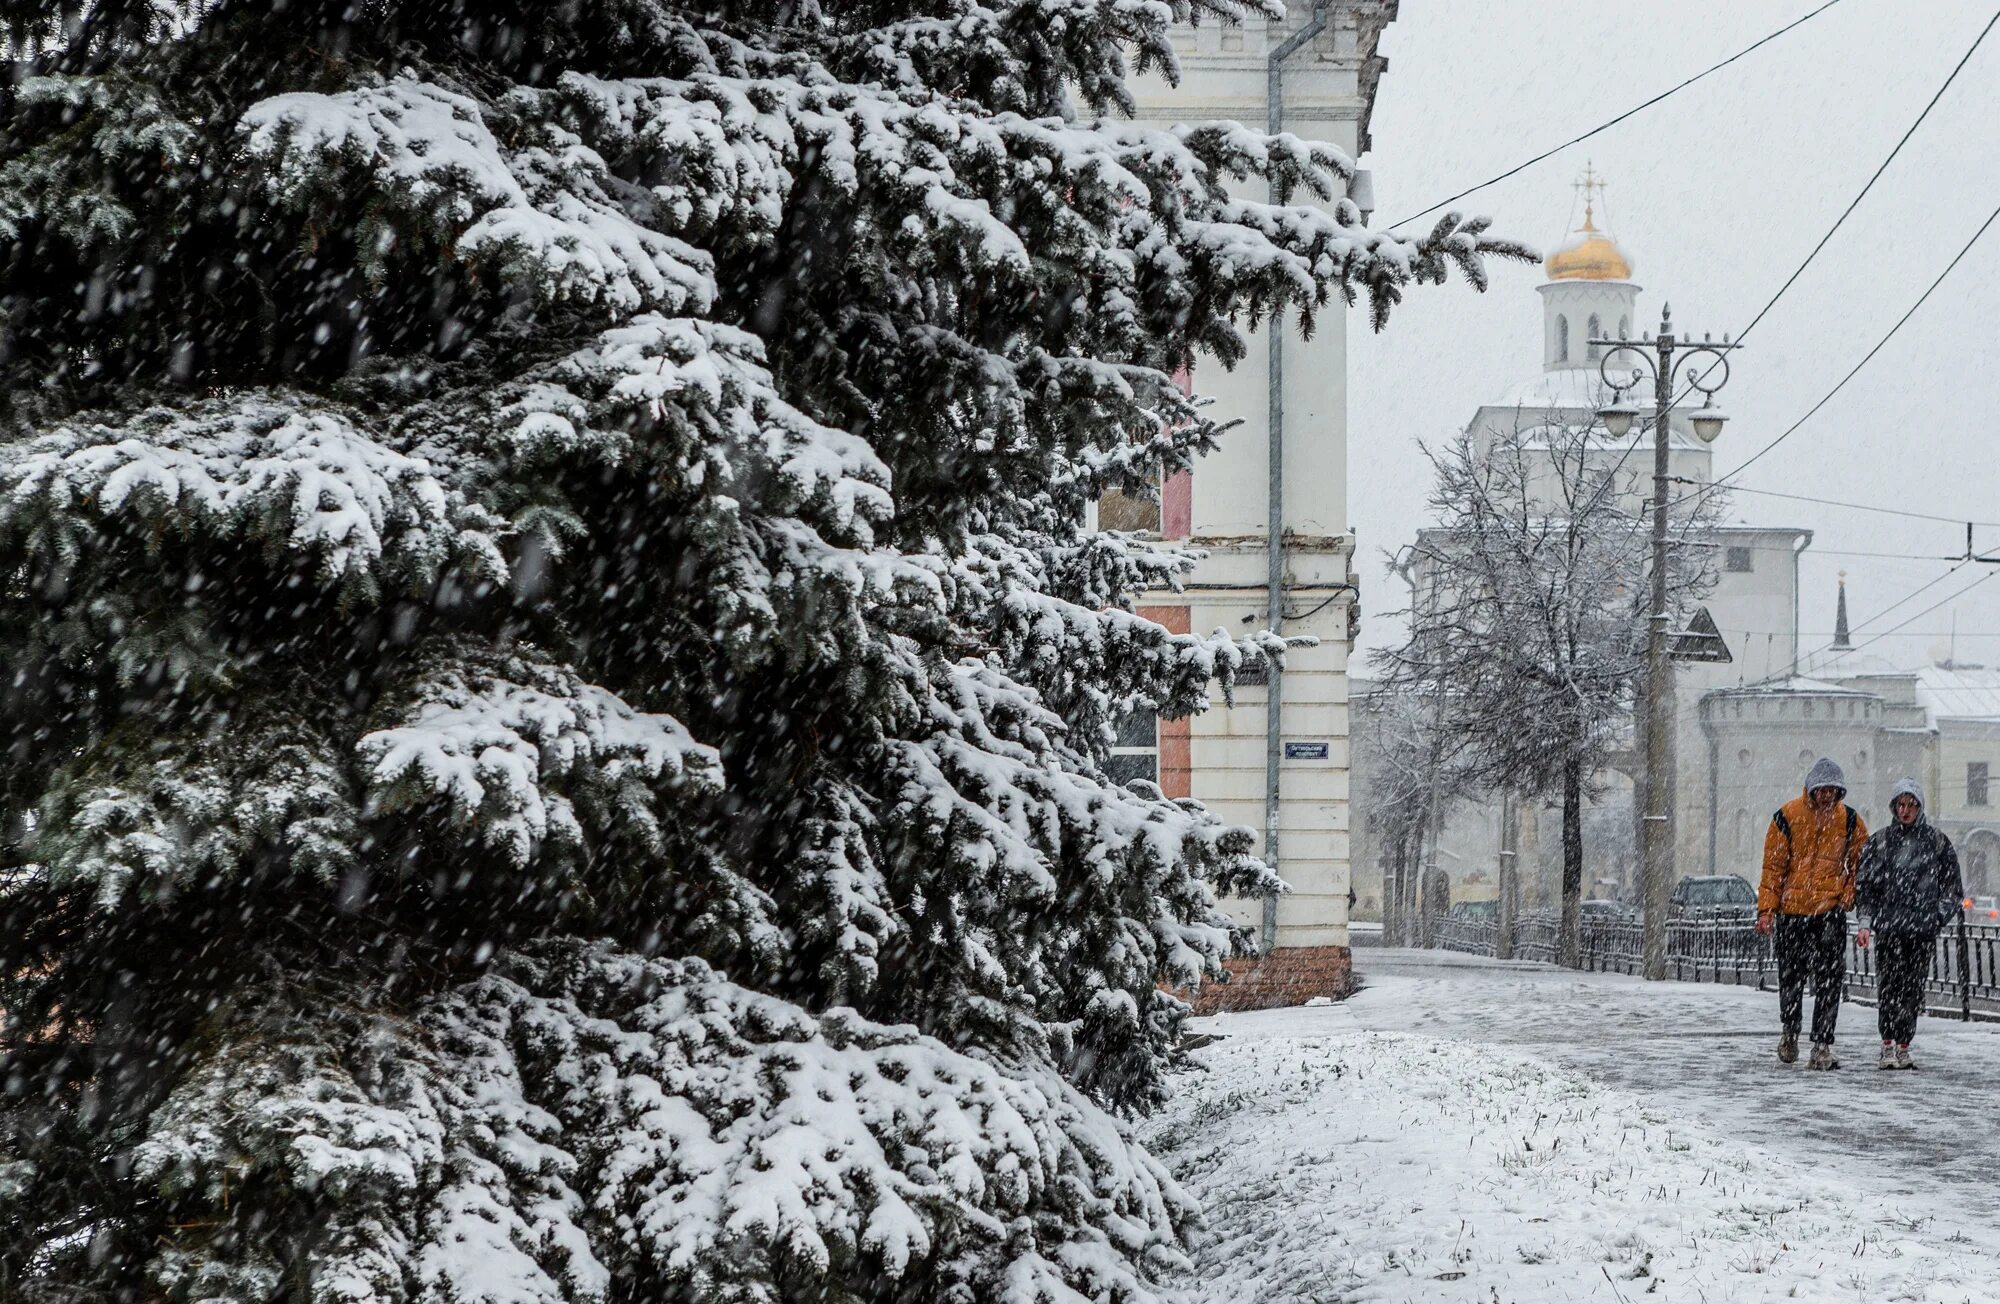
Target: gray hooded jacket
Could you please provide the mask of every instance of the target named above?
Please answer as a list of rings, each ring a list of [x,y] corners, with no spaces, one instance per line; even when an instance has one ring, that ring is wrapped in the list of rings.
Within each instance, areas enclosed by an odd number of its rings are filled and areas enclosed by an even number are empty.
[[[1860,857],[1857,879],[1857,904],[1860,917],[1878,933],[1888,935],[1934,936],[1950,921],[1958,917],[1962,893],[1959,863],[1953,843],[1921,812],[1922,792],[1914,779],[1905,779],[1893,790],[1891,820],[1869,837]],[[1892,817],[1895,797],[1914,796],[1921,806],[1917,819],[1906,827]]]

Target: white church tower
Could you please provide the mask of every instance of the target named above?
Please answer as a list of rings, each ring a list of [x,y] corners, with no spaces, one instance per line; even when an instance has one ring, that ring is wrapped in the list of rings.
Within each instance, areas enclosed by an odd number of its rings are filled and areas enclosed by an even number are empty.
[[[1538,288],[1544,302],[1544,370],[1580,370],[1594,380],[1601,350],[1587,342],[1594,338],[1637,339],[1634,329],[1637,297],[1641,287],[1632,281],[1632,262],[1610,237],[1595,226],[1596,209],[1603,190],[1603,180],[1587,164],[1584,178],[1577,183],[1586,203],[1583,223],[1562,247],[1547,256],[1544,266],[1549,279]]]

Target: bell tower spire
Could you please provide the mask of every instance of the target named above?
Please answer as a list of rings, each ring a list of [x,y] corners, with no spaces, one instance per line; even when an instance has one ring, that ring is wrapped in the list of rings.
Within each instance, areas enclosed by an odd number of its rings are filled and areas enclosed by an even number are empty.
[[[1836,625],[1835,635],[1830,650],[1839,651],[1850,650],[1852,646],[1850,634],[1844,569],[1839,574]]]

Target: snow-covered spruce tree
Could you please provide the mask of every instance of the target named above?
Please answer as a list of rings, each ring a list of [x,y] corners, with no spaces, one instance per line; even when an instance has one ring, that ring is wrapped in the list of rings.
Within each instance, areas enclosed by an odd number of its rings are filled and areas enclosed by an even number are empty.
[[[1155,987],[1212,975],[1233,939],[1211,893],[1265,889],[1248,836],[1150,788],[1103,781],[1104,721],[1132,700],[1184,714],[1258,646],[1168,633],[1130,612],[1133,594],[1181,573],[1184,557],[1080,529],[1085,502],[1201,452],[1216,433],[1164,376],[1193,357],[1237,358],[1240,320],[1361,295],[1383,316],[1403,288],[1509,250],[1453,217],[1419,243],[1364,232],[1353,214],[1232,200],[1224,184],[1259,172],[1330,196],[1348,163],[1330,150],[1221,124],[1160,133],[1116,120],[1127,64],[1171,62],[1161,24],[1191,6],[1102,0],[681,5],[673,0],[25,0],[6,9],[16,76],[0,92],[0,485],[5,665],[0,1294],[12,1299],[415,1301],[1144,1300],[1168,1296],[1194,1210],[1117,1121],[1155,1100],[1183,1007]]]

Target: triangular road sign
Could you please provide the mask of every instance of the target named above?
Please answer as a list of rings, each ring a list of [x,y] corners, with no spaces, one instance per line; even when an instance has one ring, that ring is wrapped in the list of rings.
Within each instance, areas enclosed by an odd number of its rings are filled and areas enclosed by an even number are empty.
[[[1688,628],[1673,635],[1668,656],[1675,660],[1699,662],[1730,663],[1733,658],[1711,615],[1705,606],[1697,609],[1688,624]]]

